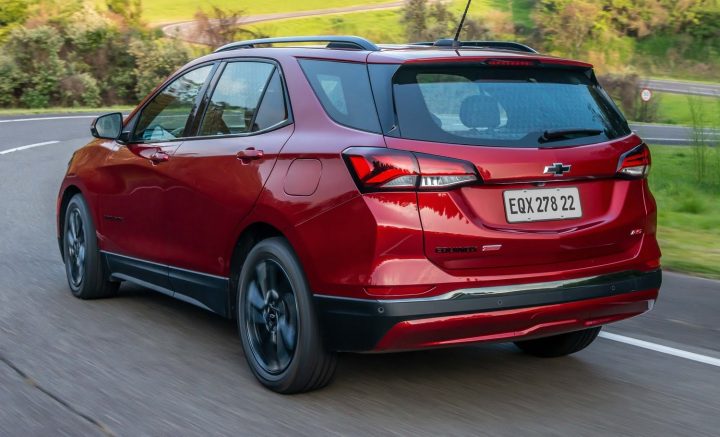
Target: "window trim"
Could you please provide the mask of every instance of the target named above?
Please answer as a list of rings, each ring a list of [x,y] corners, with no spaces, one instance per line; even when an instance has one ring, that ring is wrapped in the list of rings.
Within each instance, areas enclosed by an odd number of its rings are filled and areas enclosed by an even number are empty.
[[[216,71],[210,83],[210,86],[206,90],[197,112],[197,122],[193,124],[190,136],[183,138],[186,141],[228,138],[248,137],[269,132],[283,128],[294,123],[294,119],[286,81],[282,68],[279,62],[272,58],[252,57],[244,57],[240,58],[229,58],[220,60],[220,66]],[[273,72],[268,79],[258,102],[258,108],[260,107],[269,83],[275,71],[277,71],[279,75],[283,89],[283,93],[287,116],[285,120],[262,130],[251,132],[233,134],[217,135],[197,135],[207,112],[208,106],[217,85],[227,65],[236,62],[259,62],[272,64],[274,68]],[[257,114],[257,111],[253,116],[253,121]]]
[[[220,64],[220,61],[214,60],[191,66],[193,67],[182,70],[176,72],[165,81],[163,85],[150,95],[142,106],[128,123],[126,123],[123,133],[128,135],[127,141],[123,141],[122,144],[147,144],[168,143],[187,140],[188,128],[192,129],[196,125],[194,121],[197,115],[204,96],[210,83],[213,79]],[[208,76],[199,91],[188,119],[185,126],[182,137],[166,140],[142,141],[134,138],[136,128],[138,121],[149,104],[179,78],[193,71],[207,66],[211,66]]]

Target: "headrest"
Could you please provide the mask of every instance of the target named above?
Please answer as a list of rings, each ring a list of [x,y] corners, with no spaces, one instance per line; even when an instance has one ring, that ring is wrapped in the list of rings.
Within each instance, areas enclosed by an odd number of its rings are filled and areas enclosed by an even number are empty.
[[[470,128],[495,128],[499,126],[500,122],[500,114],[498,104],[493,98],[480,94],[467,97],[462,101],[459,114],[461,122],[466,126]]]

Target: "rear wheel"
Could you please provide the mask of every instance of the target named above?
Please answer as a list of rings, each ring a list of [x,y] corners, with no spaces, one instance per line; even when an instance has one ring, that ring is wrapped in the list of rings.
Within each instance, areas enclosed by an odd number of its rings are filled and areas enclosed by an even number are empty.
[[[257,379],[268,388],[279,393],[298,393],[320,388],[329,383],[334,373],[336,362],[336,355],[324,349],[310,291],[302,269],[291,247],[284,238],[276,237],[261,241],[250,251],[243,265],[238,282],[237,320],[246,358]]]
[[[65,211],[63,230],[63,253],[68,283],[74,296],[83,299],[92,299],[112,296],[116,294],[119,286],[119,282],[112,282],[108,280],[108,272],[101,258],[97,244],[96,231],[86,202],[81,194],[76,194],[69,201]]]
[[[601,327],[597,327],[589,329],[537,339],[524,341],[515,342],[516,346],[526,353],[536,356],[549,358],[552,357],[558,357],[568,355],[579,351],[585,348],[591,344],[599,334]]]

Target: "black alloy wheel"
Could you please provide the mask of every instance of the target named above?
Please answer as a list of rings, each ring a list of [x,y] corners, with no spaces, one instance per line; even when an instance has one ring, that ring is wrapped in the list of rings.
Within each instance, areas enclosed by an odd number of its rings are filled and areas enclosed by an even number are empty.
[[[63,231],[62,238],[64,263],[69,286],[73,295],[82,299],[93,299],[113,296],[118,292],[119,282],[109,280],[108,272],[97,245],[96,230],[89,211],[88,205],[81,194],[76,194],[69,201],[64,213]]]
[[[332,378],[336,365],[336,355],[324,348],[319,324],[316,316],[312,294],[299,261],[288,241],[281,237],[273,237],[261,241],[252,248],[245,259],[238,277],[237,314],[239,332],[247,361],[256,378],[269,389],[284,394],[310,391],[327,385]]]
[[[256,263],[252,278],[248,285],[247,298],[245,302],[245,322],[251,351],[264,370],[271,374],[278,374],[287,369],[292,359],[297,342],[298,318],[298,311],[293,288],[284,269],[273,259],[263,259]]]

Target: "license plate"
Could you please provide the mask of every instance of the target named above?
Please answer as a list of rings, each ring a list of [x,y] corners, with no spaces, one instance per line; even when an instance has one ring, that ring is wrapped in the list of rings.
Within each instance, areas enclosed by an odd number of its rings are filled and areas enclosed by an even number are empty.
[[[506,216],[508,223],[571,219],[582,217],[582,212],[579,193],[577,187],[567,188],[537,189],[521,190],[511,190],[503,192]]]

